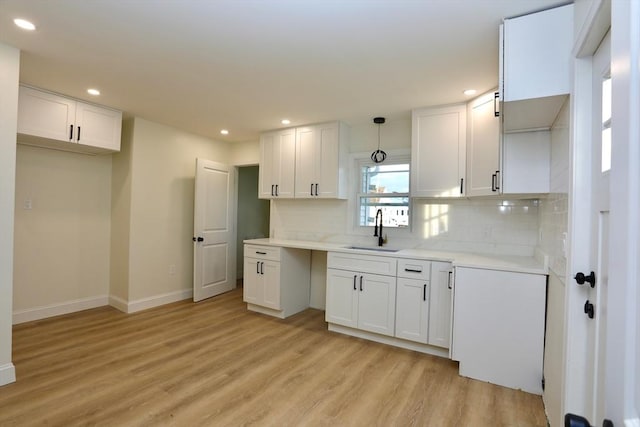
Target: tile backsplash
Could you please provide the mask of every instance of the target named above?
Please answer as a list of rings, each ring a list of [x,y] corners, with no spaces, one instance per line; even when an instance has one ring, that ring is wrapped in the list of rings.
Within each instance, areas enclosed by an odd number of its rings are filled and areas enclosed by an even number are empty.
[[[566,275],[567,260],[565,251],[565,247],[567,239],[568,221],[568,195],[565,193],[552,193],[546,198],[540,200],[540,234],[539,249],[549,257],[549,268],[564,282]]]
[[[420,248],[448,251],[460,251],[490,254],[532,256],[538,243],[539,227],[539,200],[482,199],[440,200],[413,200],[411,230],[389,230],[389,246]],[[333,200],[278,200],[272,202],[271,219],[271,236],[276,238],[336,242],[374,244],[372,237],[354,229],[347,201]]]

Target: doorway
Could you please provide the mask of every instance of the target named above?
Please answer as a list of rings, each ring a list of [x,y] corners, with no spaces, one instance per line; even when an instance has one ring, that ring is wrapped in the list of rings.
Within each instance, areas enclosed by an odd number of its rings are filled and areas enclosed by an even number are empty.
[[[258,199],[259,171],[259,167],[256,165],[237,167],[237,216],[236,220],[237,228],[237,271],[238,285],[241,285],[241,279],[243,278],[244,240],[248,239],[269,237],[270,211],[270,201],[265,199]]]

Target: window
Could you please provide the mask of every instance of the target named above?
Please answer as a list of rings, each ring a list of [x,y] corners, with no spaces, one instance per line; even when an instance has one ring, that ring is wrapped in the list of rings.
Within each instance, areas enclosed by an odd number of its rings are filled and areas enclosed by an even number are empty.
[[[358,204],[358,226],[374,226],[377,210],[382,209],[383,227],[390,227],[405,228],[409,227],[409,183],[410,179],[409,170],[409,159],[399,157],[395,159],[387,158],[384,164],[376,164],[369,160],[362,160],[358,161],[359,171],[359,188],[357,196]]]
[[[611,168],[611,126],[612,94],[611,77],[607,76],[602,83],[602,118],[601,163],[601,170],[603,173],[609,171]]]

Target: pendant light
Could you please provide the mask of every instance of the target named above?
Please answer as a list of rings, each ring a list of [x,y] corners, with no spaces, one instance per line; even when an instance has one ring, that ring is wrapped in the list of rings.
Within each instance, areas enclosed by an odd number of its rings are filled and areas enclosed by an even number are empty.
[[[380,149],[380,125],[385,123],[385,117],[375,117],[373,120],[374,123],[378,125],[378,148],[371,155],[371,160],[375,163],[382,163],[386,159],[387,155],[384,151]]]

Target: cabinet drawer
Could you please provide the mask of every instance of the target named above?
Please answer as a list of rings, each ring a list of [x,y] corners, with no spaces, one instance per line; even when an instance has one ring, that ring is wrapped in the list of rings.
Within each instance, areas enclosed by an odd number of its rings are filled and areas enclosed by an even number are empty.
[[[281,257],[281,248],[279,247],[266,246],[250,245],[245,245],[244,252],[244,256],[247,257],[263,259],[267,260],[280,261]]]
[[[398,259],[398,270],[397,275],[398,277],[418,279],[422,280],[429,281],[430,274],[431,270],[431,262],[426,260]]]
[[[388,257],[352,254],[333,252],[329,252],[327,259],[327,267],[336,269],[356,271],[363,273],[368,273],[395,276],[397,269],[397,259]]]

